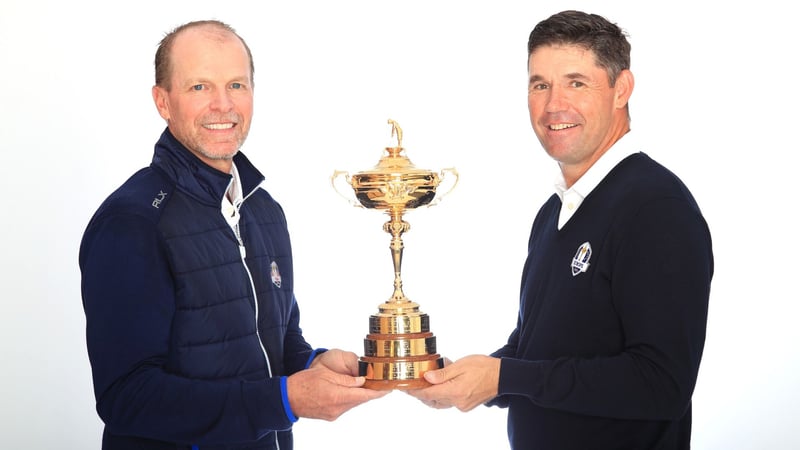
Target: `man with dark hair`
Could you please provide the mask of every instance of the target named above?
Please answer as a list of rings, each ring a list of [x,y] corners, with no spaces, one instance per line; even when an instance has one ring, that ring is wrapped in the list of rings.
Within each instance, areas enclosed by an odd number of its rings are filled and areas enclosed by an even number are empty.
[[[532,227],[522,279],[517,323],[506,344],[490,356],[470,355],[424,376],[433,386],[410,392],[429,406],[467,411],[482,404],[508,407],[508,434],[512,449],[689,449],[691,436],[691,403],[704,345],[713,260],[710,231],[692,194],[677,176],[642,152],[640,137],[631,132],[628,104],[635,82],[630,69],[630,46],[622,29],[597,15],[565,10],[537,24],[528,41],[528,104],[532,128],[545,151],[558,163],[560,175],[555,194],[540,208]]]
[[[247,137],[253,112],[253,61],[248,47],[229,25],[214,20],[185,24],[163,38],[156,55],[156,83],[152,90],[154,102],[167,127],[158,140],[151,165],[137,172],[105,200],[89,222],[81,243],[79,259],[88,349],[99,416],[105,424],[102,446],[105,450],[150,449],[292,449],[292,424],[300,417],[333,420],[351,408],[387,393],[363,388],[355,353],[338,350],[312,349],[302,335],[294,289],[292,254],[287,224],[282,208],[261,185],[264,177],[239,150]]]

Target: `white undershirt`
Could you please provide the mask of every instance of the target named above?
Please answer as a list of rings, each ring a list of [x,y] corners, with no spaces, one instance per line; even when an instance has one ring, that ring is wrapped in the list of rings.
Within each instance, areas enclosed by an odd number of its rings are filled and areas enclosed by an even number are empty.
[[[240,216],[239,213],[239,208],[242,204],[243,198],[241,181],[236,167],[232,161],[231,172],[232,178],[225,196],[223,198],[221,204],[221,210],[223,215],[231,227],[236,231]]]
[[[559,216],[558,225],[559,231],[579,208],[583,201],[609,173],[619,162],[631,155],[640,151],[635,139],[629,136],[633,133],[629,131],[608,149],[568,190],[562,172],[559,173],[555,182],[555,190],[562,203]]]

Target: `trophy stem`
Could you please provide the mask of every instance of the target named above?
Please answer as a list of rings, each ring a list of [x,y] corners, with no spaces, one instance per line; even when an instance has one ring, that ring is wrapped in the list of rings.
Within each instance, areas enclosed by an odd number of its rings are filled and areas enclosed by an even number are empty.
[[[403,250],[404,246],[401,235],[410,229],[410,224],[402,219],[402,209],[397,208],[393,208],[388,211],[390,216],[390,220],[384,224],[384,230],[392,235],[390,246],[392,257],[394,272],[394,291],[392,297],[386,302],[397,304],[410,302],[403,293],[402,286],[401,270]]]

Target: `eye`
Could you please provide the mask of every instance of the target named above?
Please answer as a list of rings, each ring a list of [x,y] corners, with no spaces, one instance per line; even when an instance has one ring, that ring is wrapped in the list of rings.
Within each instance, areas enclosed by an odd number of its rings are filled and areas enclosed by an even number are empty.
[[[536,83],[529,85],[529,92],[536,91],[542,91],[548,89],[548,85],[544,83]]]
[[[204,85],[200,84],[196,84],[198,85],[193,85],[192,88],[193,91],[200,91],[204,89]]]
[[[244,88],[243,87],[243,85],[241,83],[235,82],[231,84],[231,88],[236,90]]]
[[[585,86],[585,84],[583,82],[575,80],[573,80],[570,82],[570,86],[576,88]]]

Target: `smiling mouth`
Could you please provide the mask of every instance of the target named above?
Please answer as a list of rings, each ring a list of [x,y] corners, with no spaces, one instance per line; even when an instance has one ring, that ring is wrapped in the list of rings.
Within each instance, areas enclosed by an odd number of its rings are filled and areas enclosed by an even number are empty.
[[[228,123],[221,123],[209,124],[203,125],[204,127],[205,128],[213,130],[223,130],[233,128],[235,124],[230,122]]]
[[[555,131],[562,130],[575,127],[579,125],[575,124],[554,124],[548,126],[549,129]]]

